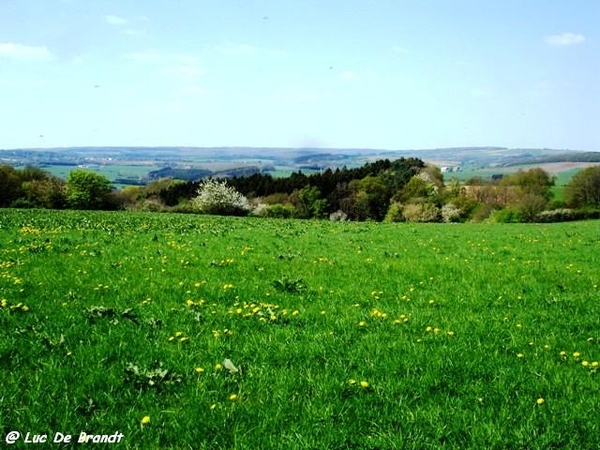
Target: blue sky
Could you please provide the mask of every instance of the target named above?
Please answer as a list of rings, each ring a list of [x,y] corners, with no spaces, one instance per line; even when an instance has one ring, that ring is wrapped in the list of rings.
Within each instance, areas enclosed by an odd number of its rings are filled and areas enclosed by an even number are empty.
[[[0,149],[69,146],[211,146],[326,147],[404,149],[490,145],[527,148],[540,147],[600,151],[600,0],[221,0],[143,0],[0,0]]]

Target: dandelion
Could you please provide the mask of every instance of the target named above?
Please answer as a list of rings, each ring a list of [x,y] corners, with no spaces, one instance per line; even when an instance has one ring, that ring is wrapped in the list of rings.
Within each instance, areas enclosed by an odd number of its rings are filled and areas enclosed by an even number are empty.
[[[214,366],[214,369],[218,371],[218,370],[222,370],[223,367],[222,364],[218,363]]]
[[[238,399],[238,395],[236,394],[232,394],[229,396],[229,400],[233,402],[237,401]]]
[[[517,356],[517,358],[524,358],[525,355],[522,353],[518,353]]]
[[[591,364],[592,367],[597,368],[600,364],[598,361],[593,361]]]
[[[142,426],[146,425],[150,423],[150,416],[144,416],[141,420],[141,424]]]
[[[217,406],[217,404],[213,404],[210,406],[210,410],[214,410]]]
[[[363,381],[360,382],[360,386],[364,389],[368,388],[369,387],[369,383],[368,382],[363,380]]]
[[[573,355],[574,358],[579,358],[581,355],[581,353],[579,352],[574,352]]]
[[[200,374],[204,373],[205,369],[201,367],[196,367],[195,370],[198,374]]]
[[[366,326],[366,322],[364,321],[360,321],[359,324],[360,327],[364,327]]]
[[[538,406],[539,405],[543,405],[545,403],[545,399],[541,397],[539,398],[538,398],[536,402]]]
[[[348,382],[349,385],[353,385],[356,384],[356,380],[354,379],[349,379]]]
[[[581,362],[582,366],[587,367],[591,364],[586,360],[585,360]]]
[[[569,356],[567,356],[567,352],[566,351],[562,351],[558,354],[564,359],[565,359]]]

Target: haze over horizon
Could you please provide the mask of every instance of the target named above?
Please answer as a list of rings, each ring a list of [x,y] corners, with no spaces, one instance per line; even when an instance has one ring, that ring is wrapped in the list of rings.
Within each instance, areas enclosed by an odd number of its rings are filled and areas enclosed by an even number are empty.
[[[92,2],[83,0],[6,0],[0,3],[0,149],[87,146],[297,147],[363,148],[391,150],[484,146],[600,151],[600,43],[600,2],[544,0],[473,0],[373,1],[261,0],[208,2],[184,0],[174,3],[161,0]]]

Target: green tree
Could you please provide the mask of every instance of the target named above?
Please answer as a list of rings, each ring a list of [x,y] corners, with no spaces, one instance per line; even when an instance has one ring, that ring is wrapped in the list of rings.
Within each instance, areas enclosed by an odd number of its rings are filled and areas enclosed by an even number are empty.
[[[294,193],[291,197],[292,202],[294,203],[298,211],[298,216],[302,218],[323,218],[326,210],[327,201],[321,198],[321,191],[315,186],[305,186],[305,187]]]
[[[594,166],[582,170],[575,174],[567,185],[565,192],[565,199],[568,205],[572,207],[583,207],[587,206],[594,207],[600,207],[600,166]]]
[[[519,170],[518,172],[502,179],[499,185],[515,186],[519,187],[522,193],[544,197],[548,201],[551,197],[551,187],[555,185],[554,177],[551,176],[541,168],[535,168],[525,171]]]
[[[37,207],[53,209],[61,209],[66,206],[65,189],[65,185],[64,181],[57,177],[48,175],[45,179],[34,179],[30,181],[23,181],[22,186],[28,204],[32,207]]]
[[[78,169],[69,173],[66,183],[66,196],[67,204],[70,208],[77,209],[101,209],[106,207],[109,195],[112,191],[111,182],[103,175],[87,170]]]
[[[22,182],[19,172],[12,167],[7,165],[0,165],[0,207],[8,207],[23,194],[21,186]]]

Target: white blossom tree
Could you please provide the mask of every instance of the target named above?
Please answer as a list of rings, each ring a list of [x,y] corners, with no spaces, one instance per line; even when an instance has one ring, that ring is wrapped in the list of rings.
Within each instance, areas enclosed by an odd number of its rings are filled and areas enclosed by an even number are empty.
[[[226,181],[219,181],[212,179],[204,179],[197,192],[198,195],[193,199],[193,203],[199,211],[209,214],[228,215],[245,215],[249,212],[251,208],[247,199],[233,187],[227,185]]]

